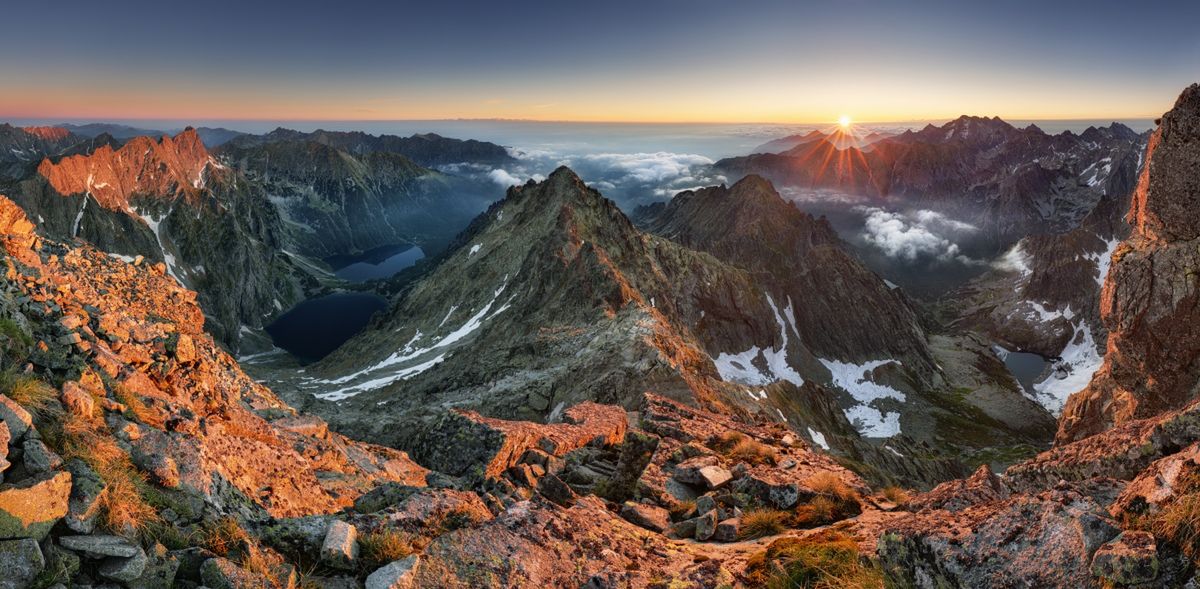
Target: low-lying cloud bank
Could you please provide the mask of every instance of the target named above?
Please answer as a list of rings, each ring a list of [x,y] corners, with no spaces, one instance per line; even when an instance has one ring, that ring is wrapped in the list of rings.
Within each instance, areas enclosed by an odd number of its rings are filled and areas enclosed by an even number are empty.
[[[908,212],[895,212],[876,207],[858,206],[853,209],[864,216],[863,240],[889,257],[911,263],[926,260],[934,260],[942,262],[956,262],[969,265],[975,265],[983,263],[964,254],[957,242],[959,238],[978,231],[978,227],[951,218],[933,210],[919,210]]]
[[[505,188],[522,184],[531,179],[538,181],[542,179],[558,166],[569,166],[591,186],[628,209],[651,202],[667,199],[680,192],[728,182],[726,177],[711,172],[712,159],[696,154],[664,152],[622,153],[561,153],[545,149],[509,148],[510,153],[518,162],[500,169],[470,164],[453,164],[440,168],[444,172],[469,177]]]

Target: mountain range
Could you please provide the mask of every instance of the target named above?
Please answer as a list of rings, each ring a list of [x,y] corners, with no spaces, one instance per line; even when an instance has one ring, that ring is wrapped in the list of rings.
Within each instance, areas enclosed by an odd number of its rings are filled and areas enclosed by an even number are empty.
[[[1187,587],[1197,583],[1200,432],[1194,363],[1200,147],[1200,85],[1192,85],[1146,137],[1119,126],[1055,136],[975,117],[841,148],[826,137],[715,164],[738,178],[626,213],[566,166],[490,201],[486,189],[435,167],[464,161],[494,166],[511,156],[499,145],[421,135],[404,138],[333,132],[240,135],[210,149],[195,128],[159,138],[0,126],[3,151],[0,208],[0,585],[16,587],[637,587]],[[776,187],[800,184],[958,212],[981,209],[971,221],[994,232],[999,259],[987,272],[937,302],[917,301],[867,268],[826,219],[808,214]],[[387,308],[331,355],[304,367],[277,351],[234,358],[240,347],[267,347],[257,330],[301,300],[351,288],[387,295]],[[322,260],[390,243],[420,243],[430,257],[387,280],[351,287]],[[1013,360],[1023,354],[1047,361],[1027,388]]]

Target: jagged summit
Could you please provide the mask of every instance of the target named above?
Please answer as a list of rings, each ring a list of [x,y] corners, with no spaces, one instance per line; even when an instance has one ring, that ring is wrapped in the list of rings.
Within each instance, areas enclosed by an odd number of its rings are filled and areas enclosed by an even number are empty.
[[[64,158],[55,163],[46,158],[38,167],[38,173],[45,177],[56,191],[63,195],[87,193],[103,207],[120,211],[129,210],[132,196],[170,197],[192,195],[205,188],[210,174],[219,173],[224,168],[212,158],[195,130],[190,127],[174,137],[164,136],[158,140],[143,136],[135,137],[117,149],[105,144],[88,155],[81,154]]]

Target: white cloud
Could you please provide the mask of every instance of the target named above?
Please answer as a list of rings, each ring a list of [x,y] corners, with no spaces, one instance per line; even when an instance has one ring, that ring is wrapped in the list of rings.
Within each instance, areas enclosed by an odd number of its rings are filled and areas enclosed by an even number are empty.
[[[524,184],[520,179],[506,171],[507,170],[497,168],[492,170],[488,173],[488,177],[493,181],[502,186],[506,187]]]
[[[980,263],[963,254],[957,244],[946,236],[977,231],[977,227],[955,220],[935,211],[921,210],[911,213],[896,213],[876,207],[859,206],[854,209],[864,214],[865,224],[862,236],[865,241],[881,250],[886,256],[910,262],[931,258],[944,262],[955,261],[965,264]]]
[[[645,183],[661,183],[668,182],[691,175],[693,167],[712,165],[713,160],[702,155],[665,152],[635,153],[625,154],[615,153],[585,154],[581,159],[606,168],[622,172],[627,179]]]

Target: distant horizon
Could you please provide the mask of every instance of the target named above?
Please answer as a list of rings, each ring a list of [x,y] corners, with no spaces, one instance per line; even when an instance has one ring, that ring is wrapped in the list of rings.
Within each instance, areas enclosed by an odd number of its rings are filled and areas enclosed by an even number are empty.
[[[36,117],[6,116],[0,113],[0,121],[22,126],[46,126],[104,124],[123,125],[133,127],[137,124],[168,124],[174,126],[213,126],[205,123],[227,124],[248,123],[300,123],[309,125],[319,123],[357,124],[483,122],[550,124],[607,125],[718,126],[740,125],[813,126],[835,126],[836,120],[823,121],[717,120],[676,121],[672,120],[602,120],[580,119],[550,119],[495,117],[392,118],[370,119],[312,118],[154,118],[90,117]],[[916,119],[865,121],[853,120],[855,126],[899,126],[919,124],[942,124],[964,117],[997,118],[1009,124],[1045,122],[1098,122],[1119,123],[1151,121],[1161,117],[1161,113],[1154,115],[1079,117],[1008,117],[999,115],[962,113],[954,116]]]

